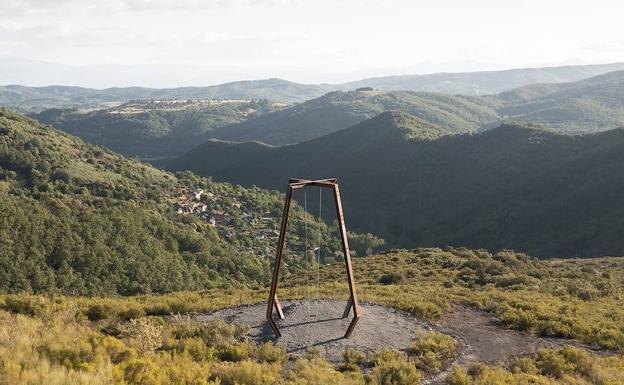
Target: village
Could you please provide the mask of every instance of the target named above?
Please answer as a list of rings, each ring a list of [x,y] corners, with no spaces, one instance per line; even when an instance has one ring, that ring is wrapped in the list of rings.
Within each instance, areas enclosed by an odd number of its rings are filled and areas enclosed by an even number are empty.
[[[114,114],[139,114],[151,111],[171,111],[194,110],[205,109],[226,104],[250,104],[255,101],[251,99],[174,99],[152,100],[147,100],[131,101],[109,109],[107,113]]]
[[[185,191],[182,195],[172,199],[172,206],[174,211],[179,214],[190,214],[196,216],[216,229],[223,238],[229,240],[237,239],[244,240],[242,245],[246,251],[261,255],[268,256],[274,254],[274,245],[279,233],[276,229],[278,219],[269,212],[259,214],[252,211],[247,211],[241,203],[235,199],[224,200],[216,193],[199,189]]]

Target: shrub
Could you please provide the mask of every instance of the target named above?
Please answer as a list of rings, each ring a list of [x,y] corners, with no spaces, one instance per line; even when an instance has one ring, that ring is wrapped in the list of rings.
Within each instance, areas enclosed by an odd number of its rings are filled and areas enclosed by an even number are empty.
[[[286,373],[285,378],[289,380],[288,385],[317,385],[321,384],[326,385],[364,385],[364,378],[360,372],[346,372],[342,373],[335,370],[331,364],[321,358],[314,358],[312,359],[298,359],[296,363],[296,367]]]
[[[32,317],[39,316],[43,316],[46,310],[46,306],[50,303],[44,297],[27,295],[9,295],[4,298],[4,303],[2,304],[2,308],[12,313],[27,315]]]
[[[89,305],[85,312],[85,314],[90,321],[99,321],[105,319],[109,317],[113,314],[112,308],[101,303],[95,303],[90,305]]]
[[[395,355],[391,359],[389,354],[384,354],[384,360],[379,355],[375,360],[375,366],[371,371],[369,375],[370,383],[374,385],[408,385],[419,384],[422,378],[421,374],[416,368],[413,363],[409,362],[404,356],[399,355]]]
[[[214,367],[211,375],[211,379],[216,380],[220,380],[221,385],[272,385],[277,383],[281,366],[277,364],[258,363],[250,361],[245,361],[237,363],[223,363]]]
[[[282,363],[287,360],[287,355],[285,350],[281,347],[277,346],[270,342],[266,342],[257,347],[256,352],[257,360],[261,362],[272,363]]]
[[[235,342],[237,337],[246,333],[246,328],[245,327],[229,324],[221,320],[210,321],[209,323],[204,324],[200,324],[196,322],[186,320],[172,325],[171,332],[176,338],[187,338],[198,337],[203,339],[207,345],[214,346],[224,346]]]
[[[218,354],[219,359],[223,361],[237,362],[245,360],[251,357],[255,352],[255,346],[247,342],[242,342],[220,347]]]
[[[416,338],[408,353],[413,356],[417,367],[429,373],[438,373],[444,369],[449,362],[456,358],[458,351],[457,342],[450,336],[435,332],[430,332],[426,333],[420,332],[416,334]]]
[[[366,363],[366,355],[362,352],[349,348],[345,348],[341,355],[341,363],[340,367],[339,367],[341,371],[359,371],[359,367]]]
[[[145,318],[132,319],[127,323],[120,327],[122,337],[126,342],[130,346],[137,350],[142,355],[149,355],[162,346],[163,340],[163,326],[153,318]]]
[[[382,275],[379,279],[379,283],[383,284],[384,285],[389,285],[398,284],[402,282],[403,278],[401,274],[394,272],[389,272],[391,273],[386,273]]]

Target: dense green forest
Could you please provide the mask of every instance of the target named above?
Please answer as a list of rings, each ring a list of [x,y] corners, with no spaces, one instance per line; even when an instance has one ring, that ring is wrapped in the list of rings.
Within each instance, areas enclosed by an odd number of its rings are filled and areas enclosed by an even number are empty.
[[[279,194],[227,184],[220,184],[186,173],[174,175],[125,158],[101,147],[86,144],[79,139],[5,110],[0,111],[0,290],[12,292],[59,292],[69,294],[127,294],[207,289],[212,287],[264,285],[269,276],[269,257],[274,254],[275,232],[280,219],[283,202]],[[338,249],[335,228],[319,222],[295,207],[296,226],[292,227],[291,249],[301,248],[305,222],[322,233],[327,254]],[[285,272],[302,264],[301,257],[287,256]],[[200,206],[192,213],[175,211],[176,204],[182,208]],[[187,199],[201,190],[203,196],[196,201]],[[362,248],[368,247],[364,236]]]
[[[619,129],[593,135],[568,136],[529,126],[509,124],[478,134],[447,136],[429,140],[447,132],[403,113],[384,113],[358,125],[309,141],[289,146],[271,147],[256,143],[236,144],[211,141],[190,152],[171,164],[172,169],[189,169],[203,175],[211,175],[214,179],[278,189],[282,175],[298,175],[311,178],[339,175],[347,218],[354,229],[378,233],[393,245],[462,245],[492,249],[510,248],[542,257],[561,256],[622,255],[624,251],[622,176],[624,161],[624,130]]]
[[[169,156],[182,153],[211,137],[210,132],[216,128],[259,116],[278,109],[278,106],[265,100],[253,101],[226,101],[212,100],[214,101],[130,102],[115,108],[85,112],[73,110],[53,109],[31,115],[39,122],[52,125],[80,138],[90,143],[101,145],[128,156],[145,158]]]

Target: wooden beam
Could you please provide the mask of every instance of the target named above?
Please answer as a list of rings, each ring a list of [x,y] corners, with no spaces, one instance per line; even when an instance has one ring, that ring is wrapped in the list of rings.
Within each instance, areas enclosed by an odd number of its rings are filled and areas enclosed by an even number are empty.
[[[334,197],[337,217],[345,261],[345,266],[348,282],[350,294],[350,298],[345,312],[348,317],[348,309],[353,308],[353,318],[345,334],[345,338],[348,338],[352,333],[360,317],[358,300],[355,285],[355,281],[353,272],[350,252],[347,233],[339,188],[338,183],[334,187]]]
[[[274,261],[272,282],[267,307],[266,317],[272,329],[278,338],[281,336],[279,329],[273,318],[273,310],[274,306],[277,307],[280,317],[283,317],[277,296],[277,287],[282,256],[285,239],[292,196],[292,188],[289,187],[286,194],[285,199],[278,243],[275,262]]]
[[[277,297],[277,287],[279,279],[279,273],[283,253],[293,190],[310,186],[315,186],[327,188],[331,188],[333,192],[336,211],[345,263],[350,296],[342,318],[347,318],[353,308],[353,318],[344,335],[344,339],[350,337],[360,317],[359,306],[352,267],[351,257],[350,252],[340,193],[338,185],[337,178],[333,178],[314,180],[291,178],[289,181],[288,189],[286,194],[275,261],[273,267],[273,274],[270,292],[267,307],[266,317],[273,331],[278,338],[282,336],[278,326],[273,318],[273,310],[275,309],[282,320],[284,315],[279,301]]]

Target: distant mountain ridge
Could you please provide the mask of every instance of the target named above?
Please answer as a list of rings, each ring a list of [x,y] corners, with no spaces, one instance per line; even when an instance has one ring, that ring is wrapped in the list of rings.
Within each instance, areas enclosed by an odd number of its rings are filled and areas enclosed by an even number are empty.
[[[116,87],[98,90],[90,88],[66,86],[31,87],[15,85],[0,86],[0,106],[14,108],[29,112],[37,112],[47,108],[97,108],[139,99],[196,99],[219,98],[265,99],[290,103],[300,102],[318,97],[329,92],[339,90],[346,91],[361,87],[374,87],[382,90],[393,91],[399,90],[432,92],[450,94],[480,95],[497,93],[535,83],[548,83],[571,82],[617,70],[624,70],[624,63],[613,63],[609,64],[567,66],[458,73],[441,73],[421,75],[403,75],[374,78],[340,84],[303,84],[275,78],[260,80],[239,81],[210,86],[184,87],[160,89],[140,87]]]
[[[613,71],[624,70],[624,63],[612,63],[608,64],[586,65],[575,65],[535,68],[526,68],[492,71],[484,71],[457,73],[440,73],[421,75],[402,75],[371,78],[342,84],[350,88],[368,86],[390,91],[405,90],[455,94],[476,95],[494,94],[535,83],[559,83],[572,82]]]
[[[139,87],[116,87],[99,90],[90,88],[63,86],[30,87],[17,85],[0,86],[0,106],[17,108],[23,111],[37,112],[49,108],[100,108],[135,100],[162,99],[266,99],[291,103],[304,101],[334,90],[335,87],[328,85],[306,85],[279,79],[272,78],[263,80],[237,81],[213,86],[198,87],[185,87],[162,89]]]
[[[340,178],[347,218],[353,229],[376,232],[394,244],[402,246],[460,245],[493,249],[512,248],[539,256],[618,255],[624,253],[624,177],[624,129],[619,129],[593,135],[567,136],[527,125],[509,124],[478,134],[446,135],[447,131],[403,113],[387,112],[352,127],[294,145],[273,147],[257,143],[240,144],[211,141],[195,149],[171,164],[172,169],[188,169],[219,180],[274,189],[282,188],[285,176],[292,175],[312,178],[334,175]]]

